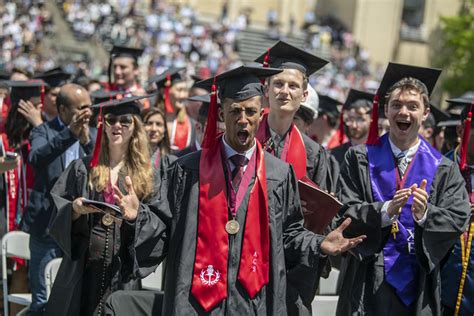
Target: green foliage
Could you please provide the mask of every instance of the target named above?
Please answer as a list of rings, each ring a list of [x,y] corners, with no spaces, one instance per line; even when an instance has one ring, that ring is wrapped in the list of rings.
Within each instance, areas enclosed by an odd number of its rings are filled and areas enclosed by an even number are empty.
[[[441,29],[439,33],[440,37],[436,41],[435,54],[432,55],[434,65],[443,69],[444,74],[443,87],[451,96],[460,95],[465,92],[474,90],[474,0],[465,0],[462,10],[458,16],[441,18]]]

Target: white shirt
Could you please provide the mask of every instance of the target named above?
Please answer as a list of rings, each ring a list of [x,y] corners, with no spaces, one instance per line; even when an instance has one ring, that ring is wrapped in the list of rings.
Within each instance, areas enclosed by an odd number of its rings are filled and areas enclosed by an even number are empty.
[[[230,145],[226,143],[225,138],[225,134],[223,138],[222,136],[222,141],[224,145],[224,151],[226,158],[229,162],[230,169],[231,173],[235,168],[235,166],[229,158],[237,154],[242,155],[243,155],[250,161],[255,150],[256,146],[256,142],[254,139],[254,145],[248,150],[242,153],[240,153],[233,149]],[[247,163],[243,168],[244,173],[248,165]]]
[[[407,150],[403,151],[393,144],[389,137],[389,143],[392,151],[396,158],[401,152],[405,153],[408,164],[410,163],[418,150],[421,142],[418,138],[418,143]],[[399,219],[397,215],[392,218],[390,218],[387,212],[389,204],[392,200],[384,202],[383,206],[381,210],[382,215],[381,222],[381,226],[384,227],[390,226],[394,222]],[[413,214],[413,218],[417,224],[421,226],[425,223],[428,211],[426,211],[421,219],[417,220]]]

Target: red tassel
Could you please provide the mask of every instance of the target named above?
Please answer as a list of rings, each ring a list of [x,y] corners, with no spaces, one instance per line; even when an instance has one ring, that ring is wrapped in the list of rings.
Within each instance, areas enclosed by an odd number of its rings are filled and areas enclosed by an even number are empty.
[[[263,68],[268,68],[269,66],[270,52],[270,48],[268,48],[267,53],[264,58],[263,64]],[[263,86],[265,83],[265,79],[261,79],[260,81]]]
[[[461,170],[463,171],[467,166],[467,153],[470,133],[471,127],[472,115],[472,111],[474,106],[474,102],[472,102],[471,105],[470,109],[464,122],[464,128],[463,137],[461,143],[461,148],[459,165]]]
[[[208,112],[208,116],[206,128],[202,145],[203,148],[211,148],[214,144],[217,134],[217,94],[216,77],[214,77],[214,81],[211,90],[210,103]]]
[[[378,116],[379,98],[377,94],[374,97],[373,102],[373,106],[371,118],[371,122],[369,132],[368,138],[366,144],[369,145],[379,145],[380,143],[378,132]]]
[[[92,158],[90,163],[90,167],[93,168],[97,167],[97,166],[99,162],[99,157],[101,148],[101,144],[103,129],[103,127],[102,106],[101,106],[99,111],[98,120],[98,125],[96,139]]]
[[[345,128],[343,116],[343,109],[342,109],[340,114],[339,121],[339,133],[338,137],[339,145],[343,144],[345,133]]]
[[[44,106],[45,96],[45,87],[43,83],[41,86],[41,95],[40,93],[41,106]]]
[[[164,94],[165,112],[168,113],[173,113],[174,111],[173,107],[171,103],[169,93],[170,93],[171,83],[171,75],[168,73],[166,77],[165,87],[164,90]]]

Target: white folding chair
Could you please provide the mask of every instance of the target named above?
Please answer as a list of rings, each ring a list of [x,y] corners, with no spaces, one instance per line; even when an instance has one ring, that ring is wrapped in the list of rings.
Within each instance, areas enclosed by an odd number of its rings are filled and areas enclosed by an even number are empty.
[[[164,264],[160,264],[153,273],[142,279],[142,288],[148,290],[158,291],[162,291],[163,270],[162,266]]]
[[[62,261],[62,258],[56,258],[52,260],[46,265],[45,272],[45,277],[46,291],[47,299],[48,299],[52,289],[53,284],[60,266]]]
[[[317,316],[331,316],[336,314],[337,303],[339,297],[337,296],[322,296],[316,295],[312,303],[312,315]]]
[[[320,279],[319,290],[319,295],[336,295],[337,293],[337,286],[339,275],[339,270],[332,268],[328,278],[326,279],[322,278]]]
[[[4,309],[4,315],[9,315],[9,302],[21,305],[28,306],[30,305],[32,300],[31,293],[8,293],[8,284],[7,261],[7,257],[15,257],[29,260],[30,258],[29,241],[30,235],[21,231],[13,231],[6,234],[2,239],[2,277],[3,287]]]

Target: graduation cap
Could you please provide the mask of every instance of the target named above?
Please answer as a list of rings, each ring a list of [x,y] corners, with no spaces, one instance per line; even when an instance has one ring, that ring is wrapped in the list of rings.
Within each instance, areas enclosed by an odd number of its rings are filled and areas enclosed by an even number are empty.
[[[324,67],[330,61],[325,60],[303,50],[287,43],[279,40],[273,47],[269,48],[267,52],[259,56],[255,61],[261,63],[266,67],[267,65],[274,68],[291,69],[295,69],[299,70],[308,76],[308,77],[318,70]]]
[[[60,67],[57,67],[52,69],[36,75],[34,78],[36,79],[40,79],[47,83],[50,88],[60,87],[61,86],[67,83],[70,79],[72,75],[71,74],[66,72]]]
[[[170,100],[169,93],[170,88],[175,84],[179,82],[185,81],[185,78],[179,73],[185,68],[179,68],[171,67],[159,75],[154,76],[149,79],[149,84],[155,83],[158,89],[164,86],[164,95],[165,113],[174,113],[173,107]]]
[[[354,89],[350,89],[349,93],[344,104],[343,105],[343,109],[348,110],[350,109],[359,107],[363,105],[368,107],[372,110],[372,105],[374,94],[368,92],[364,92],[359,90]],[[356,101],[361,101],[359,100],[367,101],[369,102],[364,103],[358,102]]]
[[[450,119],[451,117],[447,112],[442,110],[438,107],[430,103],[430,114],[432,114],[437,124],[440,122],[446,121]]]
[[[319,94],[319,113],[322,114],[329,114],[334,116],[334,117],[339,115],[341,111],[340,110],[340,105],[343,103],[327,95]]]
[[[186,100],[192,101],[206,103],[210,103],[211,101],[211,94],[205,94],[203,95],[198,95],[190,97]],[[217,104],[221,104],[220,100],[221,99],[217,98]]]
[[[448,102],[448,106],[447,110],[448,112],[452,117],[460,119],[463,111],[466,107],[466,104],[470,104],[471,100],[474,99],[474,96],[473,98],[469,98],[463,96],[459,97],[445,100]]]
[[[153,96],[151,95],[144,96],[133,96],[124,98],[117,100],[113,100],[97,104],[92,105],[92,110],[99,110],[98,126],[96,140],[92,158],[90,163],[90,167],[93,168],[97,166],[99,161],[99,156],[101,148],[101,144],[103,131],[103,116],[107,114],[112,114],[117,116],[127,114],[133,114],[139,116],[140,114],[140,104],[139,100]]]
[[[372,145],[379,144],[378,129],[378,122],[379,104],[384,105],[387,100],[385,100],[387,94],[393,90],[396,83],[405,78],[413,78],[419,81],[428,96],[430,96],[441,73],[440,69],[427,68],[395,63],[390,63],[388,65],[381,82],[379,89],[374,97],[371,126],[370,126],[367,144]]]
[[[10,97],[13,103],[18,102],[14,100],[21,100],[19,99],[27,100],[34,97],[41,97],[41,104],[44,104],[44,100],[45,88],[46,84],[43,80],[35,79],[36,80],[18,81],[6,81],[9,87],[11,87]]]
[[[264,89],[260,79],[280,73],[281,69],[259,67],[255,66],[241,66],[232,70],[222,73],[216,77],[207,79],[196,83],[196,86],[211,90],[211,97],[209,109],[208,121],[202,147],[211,147],[214,143],[217,133],[217,90],[221,101],[227,98],[239,101],[243,101],[256,96],[264,96]]]
[[[127,57],[131,58],[136,62],[137,62],[139,57],[143,54],[144,49],[140,48],[135,48],[122,46],[114,45],[111,51],[110,52],[110,59],[109,63],[108,72],[109,83],[111,86],[112,82],[112,65],[113,59],[120,57]]]
[[[96,104],[102,103],[113,100],[117,98],[117,96],[121,95],[123,93],[120,91],[109,91],[104,89],[100,89],[92,92],[90,94],[93,103]]]

